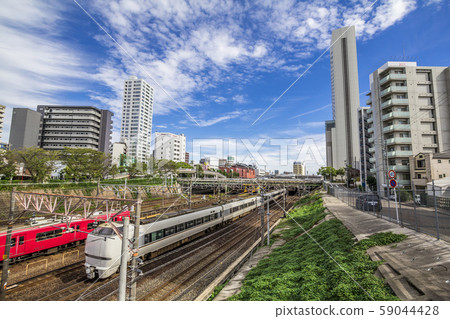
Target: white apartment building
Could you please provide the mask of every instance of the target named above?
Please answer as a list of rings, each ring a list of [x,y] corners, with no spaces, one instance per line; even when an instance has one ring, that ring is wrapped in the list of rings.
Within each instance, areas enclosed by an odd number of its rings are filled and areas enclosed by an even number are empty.
[[[130,76],[129,80],[125,80],[124,89],[121,134],[121,139],[125,139],[128,144],[127,155],[128,159],[140,162],[146,162],[149,160],[151,153],[150,149],[151,139],[154,89],[145,81],[134,76]]]
[[[127,145],[125,141],[119,141],[121,142],[116,142],[112,144],[110,152],[111,154],[112,165],[120,166],[125,163],[121,163],[122,161],[123,156],[127,154]]]
[[[417,66],[415,62],[388,62],[370,75],[370,83],[371,91],[366,103],[372,107],[368,110],[369,117],[367,121],[368,125],[369,142],[374,145],[368,150],[371,156],[369,161],[374,165],[369,171],[377,177],[379,191],[386,189],[387,177],[387,171],[393,169],[397,174],[396,180],[400,186],[411,187],[411,180],[419,176],[411,176],[410,159],[421,153],[440,153],[450,150],[450,103],[449,99],[450,85],[450,67],[437,67]]]
[[[0,105],[0,137],[1,137],[3,130],[3,124],[4,120],[5,110],[6,107],[4,105]]]
[[[175,162],[185,162],[186,138],[183,134],[177,135],[172,133],[164,132],[155,132],[155,148],[153,153],[155,160],[159,160],[163,159],[167,160],[171,160]]]

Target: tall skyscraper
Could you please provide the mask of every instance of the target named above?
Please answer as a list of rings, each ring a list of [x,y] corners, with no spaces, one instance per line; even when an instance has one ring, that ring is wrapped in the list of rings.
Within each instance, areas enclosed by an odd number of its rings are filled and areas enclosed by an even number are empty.
[[[41,113],[41,121],[39,135],[39,147],[50,150],[61,150],[65,147],[78,148],[88,148],[101,151],[105,153],[109,153],[112,130],[112,117],[113,113],[107,110],[102,110],[92,106],[72,106],[50,105],[37,105],[37,111]]]
[[[351,164],[353,168],[360,168],[359,132],[358,123],[359,93],[357,58],[355,31],[355,27],[351,26],[333,30],[332,35],[330,54],[331,74],[332,97],[333,119],[335,123],[334,131],[329,130],[331,134],[336,134],[329,139],[337,142],[331,144],[333,157],[327,155],[327,159],[332,157],[332,166],[337,169]]]
[[[171,160],[175,162],[184,162],[186,158],[186,137],[182,134],[178,135],[170,133],[156,132],[155,135],[155,143],[154,156],[155,160],[160,160],[162,159]]]
[[[366,103],[370,105],[368,124],[369,142],[373,143],[373,147],[369,148],[370,156],[370,162],[376,165],[369,171],[377,177],[378,191],[386,190],[387,178],[387,171],[392,169],[397,172],[397,181],[400,186],[411,187],[413,182],[416,189],[420,187],[425,188],[427,181],[421,172],[411,166],[416,164],[414,158],[418,158],[418,168],[425,163],[420,160],[426,157],[439,158],[438,154],[450,151],[450,67],[435,67],[417,66],[415,62],[388,62],[370,75],[370,97]]]
[[[14,108],[12,114],[11,126],[9,139],[10,149],[19,149],[19,150],[30,147],[38,147],[38,140],[39,130],[41,118],[41,113],[27,108]]]
[[[131,76],[124,84],[124,93],[122,115],[121,139],[126,141],[127,145],[127,159],[140,162],[148,162],[151,155],[150,149],[152,125],[153,105],[153,100],[154,90],[145,80],[139,79],[135,76]]]

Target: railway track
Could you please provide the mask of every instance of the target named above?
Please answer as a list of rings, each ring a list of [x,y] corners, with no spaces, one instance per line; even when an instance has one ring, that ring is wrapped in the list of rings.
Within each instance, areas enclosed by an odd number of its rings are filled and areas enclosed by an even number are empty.
[[[162,255],[145,262],[140,268],[145,276],[138,277],[138,300],[159,300],[184,299],[200,286],[205,274],[209,274],[222,262],[226,268],[225,260],[229,259],[231,264],[235,255],[239,255],[259,237],[259,217],[254,211],[236,221]],[[118,285],[118,273],[105,280],[89,280],[85,279],[84,269],[80,266],[81,271],[79,276],[73,275],[71,279],[65,280],[64,287],[60,287],[43,297],[28,299],[31,300],[116,300]],[[277,208],[277,204],[272,204],[271,215],[271,224],[282,215],[282,210]],[[177,273],[172,274],[167,284],[163,283],[163,276],[171,269],[176,269]],[[193,262],[185,270],[179,269],[179,265],[195,259],[201,259]],[[149,293],[145,287],[150,280],[154,286]],[[208,258],[198,257],[206,250],[210,251]],[[287,200],[287,210],[294,200]],[[42,278],[41,285],[51,278],[50,274],[45,275],[50,275],[49,279]],[[67,269],[65,277],[71,277]],[[215,245],[223,249],[211,248]],[[61,276],[65,272],[60,268]],[[153,282],[157,279],[157,284]]]

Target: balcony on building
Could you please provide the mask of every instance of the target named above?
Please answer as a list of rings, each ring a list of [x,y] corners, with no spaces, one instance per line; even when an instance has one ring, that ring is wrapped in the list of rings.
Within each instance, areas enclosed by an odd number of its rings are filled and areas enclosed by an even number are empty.
[[[409,165],[392,165],[394,166],[389,166],[389,170],[394,170],[396,172],[410,172],[410,168]]]
[[[396,112],[391,112],[386,114],[382,116],[382,119],[383,121],[395,118],[408,118],[410,117],[410,113],[406,111],[394,111]]]
[[[413,155],[412,152],[413,151],[390,151],[392,152],[387,152],[387,157],[408,157]]]
[[[366,101],[366,105],[371,105],[372,103],[372,99],[369,97]]]
[[[425,178],[414,178],[411,180],[415,187],[416,186],[427,186],[428,180],[428,179],[424,177]]]
[[[387,81],[398,80],[406,80],[407,77],[406,74],[390,74],[380,79],[380,80],[379,84],[382,85],[385,83],[389,82]]]
[[[375,163],[376,162],[376,158],[375,157],[371,157],[369,160],[370,163]]]
[[[374,142],[374,138],[372,137],[368,139],[369,144],[370,143],[373,143]]]
[[[387,126],[383,128],[383,133],[385,133],[395,131],[410,131],[410,124],[396,124],[388,126]]]
[[[381,104],[381,108],[383,109],[390,106],[397,105],[408,105],[408,99],[406,98],[394,98],[396,99],[391,99],[386,101],[382,103]]]
[[[389,87],[381,91],[380,94],[381,97],[385,96],[389,94],[396,93],[404,93],[408,92],[408,87],[406,86],[398,86],[392,85],[394,86],[389,86]]]
[[[394,138],[386,139],[386,143],[387,145],[398,144],[410,144],[412,143],[412,139],[409,137],[396,137]]]

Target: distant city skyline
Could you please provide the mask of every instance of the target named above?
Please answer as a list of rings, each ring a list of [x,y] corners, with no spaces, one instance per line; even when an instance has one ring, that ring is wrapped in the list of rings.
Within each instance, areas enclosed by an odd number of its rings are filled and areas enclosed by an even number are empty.
[[[325,160],[324,120],[332,119],[329,53],[325,52],[331,38],[331,30],[355,24],[358,51],[359,91],[362,104],[369,87],[369,74],[388,61],[404,60],[416,62],[420,65],[450,66],[450,39],[442,35],[442,30],[450,30],[449,5],[446,1],[416,1],[412,0],[378,1],[369,9],[366,1],[324,3],[318,0],[298,2],[277,1],[271,4],[249,3],[245,9],[241,3],[233,1],[216,5],[203,1],[197,5],[187,5],[180,1],[176,5],[147,2],[134,7],[113,1],[106,3],[99,1],[77,1],[97,22],[92,21],[75,2],[9,1],[2,4],[0,24],[2,43],[0,50],[0,104],[6,106],[2,141],[8,142],[12,108],[17,107],[36,109],[37,104],[90,105],[114,112],[112,142],[119,141],[123,98],[123,82],[133,75],[145,80],[155,89],[153,130],[186,134],[186,150],[194,159],[200,155],[193,152],[193,141],[200,138],[225,139],[249,139],[255,146],[259,139],[267,139],[259,151],[269,165],[266,170],[290,171],[303,142],[312,139]],[[289,148],[288,163],[281,165],[279,160],[280,146],[270,144],[270,139],[296,139],[296,145]],[[317,162],[305,160],[309,172],[317,172]],[[275,100],[277,102],[255,124],[251,125]],[[242,146],[236,155],[237,160],[246,159]],[[278,100],[281,94],[305,72],[303,76]],[[99,28],[97,21],[121,47]]]

